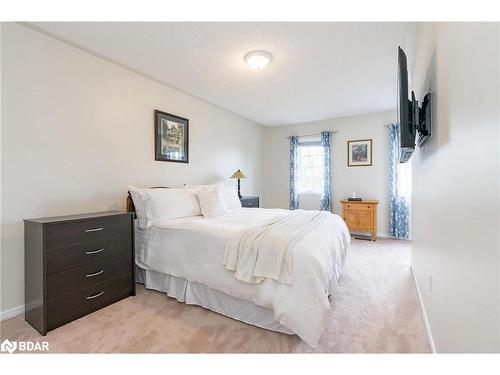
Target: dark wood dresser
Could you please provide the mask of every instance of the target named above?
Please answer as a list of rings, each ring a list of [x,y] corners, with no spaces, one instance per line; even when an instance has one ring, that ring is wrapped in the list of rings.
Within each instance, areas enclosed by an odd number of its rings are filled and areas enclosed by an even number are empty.
[[[134,258],[134,223],[131,214],[117,211],[102,212],[65,216],[24,220],[25,238],[25,320],[44,336],[49,331],[131,295],[135,295]]]
[[[258,208],[259,206],[259,197],[257,196],[244,196],[240,198],[240,199],[242,206],[242,207],[251,208],[251,207]]]

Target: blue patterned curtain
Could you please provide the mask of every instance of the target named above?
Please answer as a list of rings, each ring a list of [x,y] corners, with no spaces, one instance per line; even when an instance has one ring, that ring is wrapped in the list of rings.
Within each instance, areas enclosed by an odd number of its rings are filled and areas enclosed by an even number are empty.
[[[409,239],[410,229],[410,215],[409,202],[400,194],[399,187],[399,158],[400,136],[400,129],[399,124],[389,124],[389,149],[390,186],[389,209],[390,213],[389,222],[389,227],[390,233],[393,237],[403,239]]]
[[[332,133],[329,131],[322,131],[321,134],[321,145],[323,149],[324,155],[324,170],[323,187],[323,191],[321,195],[320,206],[320,210],[331,211],[331,199],[332,195],[331,180],[331,137]]]
[[[289,189],[290,197],[289,196],[290,204],[290,210],[298,209],[299,201],[298,197],[297,182],[297,165],[298,159],[297,161],[298,151],[298,136],[291,136],[290,139],[290,185]]]

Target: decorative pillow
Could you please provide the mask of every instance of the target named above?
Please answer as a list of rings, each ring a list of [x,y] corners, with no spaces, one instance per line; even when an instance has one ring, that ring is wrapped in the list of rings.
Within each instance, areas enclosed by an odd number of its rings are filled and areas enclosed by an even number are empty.
[[[146,229],[147,223],[147,219],[144,202],[143,201],[140,196],[140,190],[144,190],[133,186],[128,186],[129,191],[135,207],[135,212],[137,216],[138,224],[140,229]]]
[[[219,216],[227,215],[227,207],[224,199],[222,186],[217,185],[211,188],[209,187],[198,188],[197,191],[198,198],[202,215],[208,218]]]
[[[219,187],[222,189],[223,198],[226,205],[227,209],[241,208],[242,206],[237,194],[236,188],[233,186],[226,186],[222,184],[192,185],[185,185],[185,187],[193,190],[197,192],[201,189],[213,189]]]
[[[149,229],[157,223],[164,220],[186,217],[197,216],[201,215],[200,206],[195,192],[189,189],[179,188],[170,188],[166,189],[139,189],[139,195],[143,202],[147,219],[145,228]]]
[[[234,186],[223,186],[223,192],[224,200],[228,209],[240,208],[242,207],[240,199],[238,197],[237,192]]]

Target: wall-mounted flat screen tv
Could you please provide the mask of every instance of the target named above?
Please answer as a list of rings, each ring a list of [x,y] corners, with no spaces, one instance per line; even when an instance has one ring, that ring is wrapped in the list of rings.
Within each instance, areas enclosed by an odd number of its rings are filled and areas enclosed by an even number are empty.
[[[414,124],[414,105],[408,98],[408,82],[407,59],[406,55],[402,49],[398,46],[398,94],[397,101],[398,107],[397,111],[398,115],[398,122],[400,126],[400,162],[403,163],[407,161],[411,156],[415,148],[415,132],[416,130]]]

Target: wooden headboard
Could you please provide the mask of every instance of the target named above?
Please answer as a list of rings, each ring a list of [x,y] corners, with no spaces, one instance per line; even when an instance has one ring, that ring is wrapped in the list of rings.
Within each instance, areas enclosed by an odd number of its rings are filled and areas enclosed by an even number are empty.
[[[126,211],[135,213],[135,207],[130,193],[129,191],[126,200]],[[168,186],[157,186],[155,187],[151,187],[150,189],[169,188]]]

